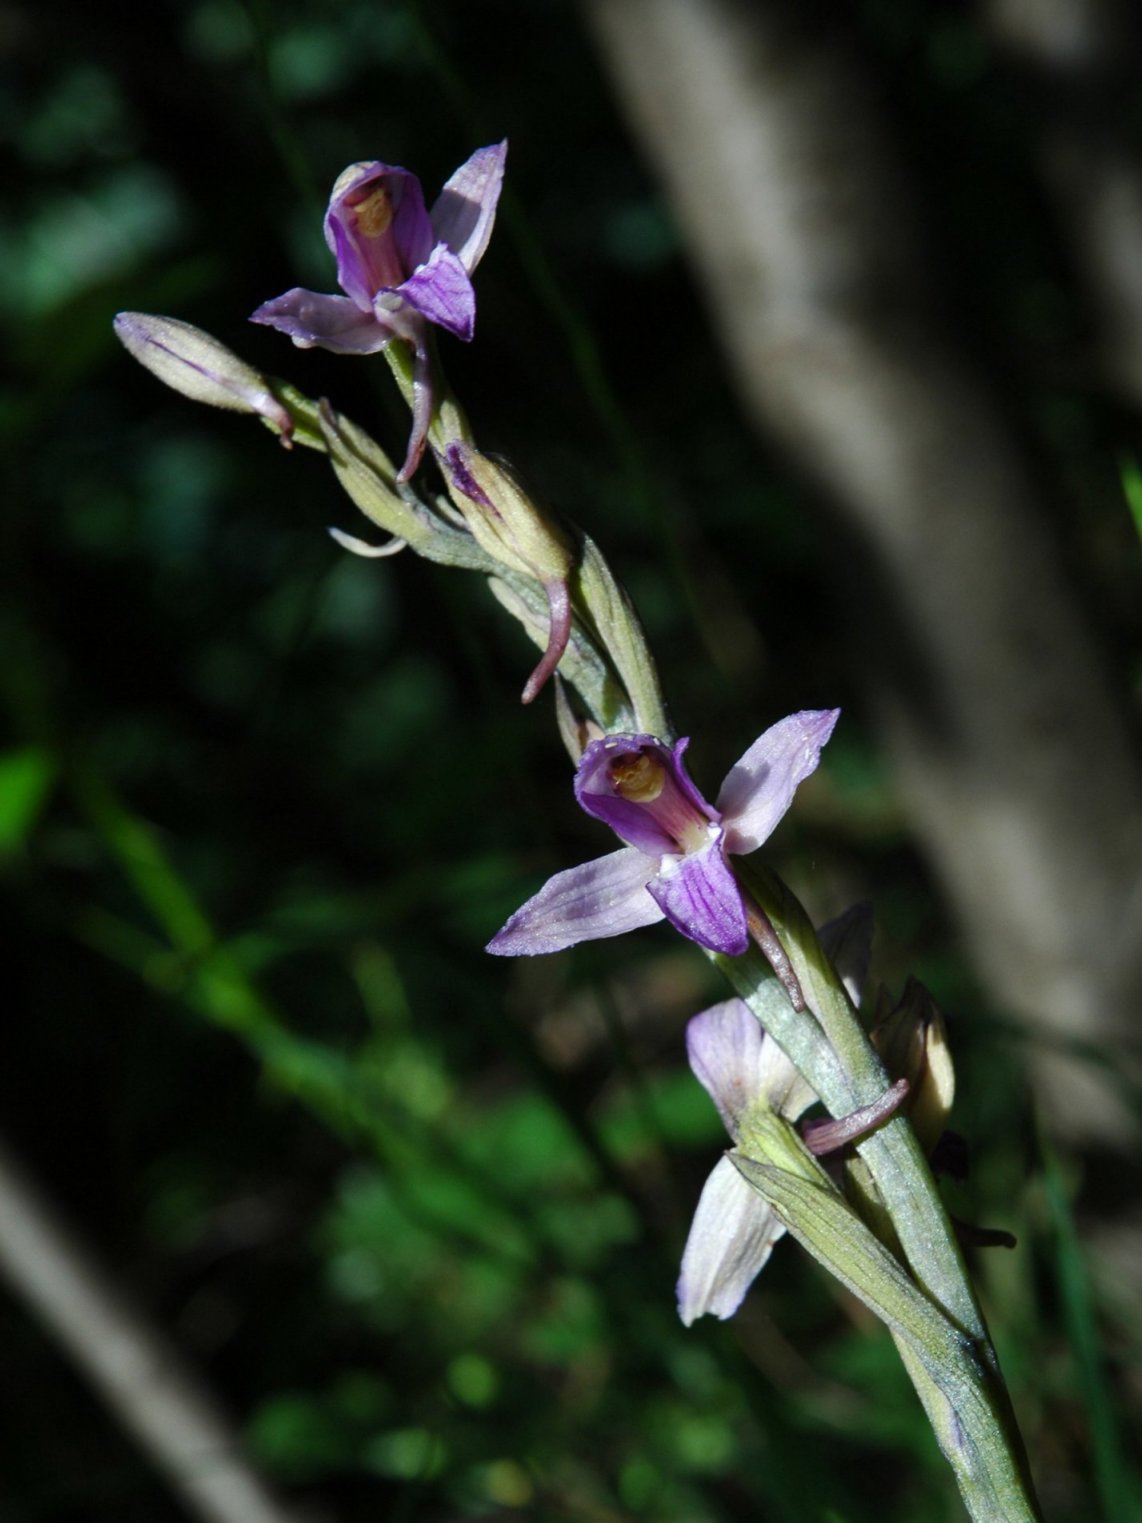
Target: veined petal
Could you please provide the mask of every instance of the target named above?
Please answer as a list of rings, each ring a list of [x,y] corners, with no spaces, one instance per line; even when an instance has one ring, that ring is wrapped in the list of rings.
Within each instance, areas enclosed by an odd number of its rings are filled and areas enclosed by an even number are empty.
[[[464,341],[472,340],[475,321],[475,295],[467,270],[459,258],[442,243],[434,248],[429,259],[397,287],[395,292],[432,323],[442,327]]]
[[[522,906],[488,945],[487,950],[501,956],[548,954],[587,940],[614,936],[662,920],[663,912],[646,891],[646,882],[657,869],[657,860],[630,847],[554,875],[535,896]]]
[[[368,354],[381,350],[398,332],[396,325],[380,321],[371,313],[362,311],[348,297],[318,294],[301,288],[295,288],[261,305],[251,316],[251,322],[273,327],[288,334],[299,347],[321,346],[334,352]]]
[[[821,749],[829,738],[841,711],[802,711],[778,722],[760,736],[728,773],[717,800],[717,809],[722,813],[726,829],[726,850],[733,854],[749,854],[765,841],[790,806],[797,786],[817,768]]]
[[[711,1172],[697,1206],[683,1256],[677,1291],[679,1315],[687,1327],[698,1317],[708,1313],[725,1320],[738,1310],[749,1288],[785,1230],[766,1201],[743,1178],[728,1157],[723,1157]]]
[[[473,270],[485,251],[491,234],[497,205],[501,190],[508,144],[504,142],[479,149],[447,181],[431,212],[431,219],[436,238],[447,245],[458,257],[467,271]]]
[[[664,858],[660,872],[647,885],[648,890],[672,924],[686,936],[713,951],[733,956],[743,954],[749,943],[748,927],[740,888],[724,859],[719,831],[705,848],[682,857]]]

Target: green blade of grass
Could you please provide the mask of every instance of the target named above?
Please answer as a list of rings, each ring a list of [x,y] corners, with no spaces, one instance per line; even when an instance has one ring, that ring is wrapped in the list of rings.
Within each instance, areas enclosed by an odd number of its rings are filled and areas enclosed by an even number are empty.
[[[1138,1494],[1124,1456],[1106,1364],[1099,1338],[1091,1284],[1059,1160],[1041,1120],[1037,1129],[1046,1200],[1054,1238],[1055,1266],[1065,1327],[1075,1363],[1084,1408],[1088,1418],[1095,1484],[1104,1518],[1126,1519],[1137,1515]]]

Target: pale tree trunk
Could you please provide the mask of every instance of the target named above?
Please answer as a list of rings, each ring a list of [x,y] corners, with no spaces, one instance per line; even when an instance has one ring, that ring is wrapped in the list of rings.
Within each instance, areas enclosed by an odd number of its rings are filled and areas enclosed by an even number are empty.
[[[1033,478],[978,376],[928,309],[926,269],[886,127],[851,55],[788,6],[764,0],[586,0],[591,23],[629,117],[669,197],[710,308],[712,325],[757,425],[825,488],[860,542],[872,580],[854,599],[854,614],[880,630],[866,674],[913,827],[948,892],[996,1005],[1021,1017],[1037,1032],[1037,1076],[1061,1125],[1087,1134],[1122,1137],[1132,1123],[1110,1070],[1138,1063],[1136,1019],[1142,985],[1142,803],[1125,727],[1037,505]],[[1057,1043],[1094,1043],[1110,1067],[1061,1057]]]
[[[0,1143],[0,1278],[21,1299],[104,1399],[110,1412],[149,1457],[189,1516],[201,1523],[316,1523],[280,1504],[242,1452],[241,1440],[171,1342],[155,1327],[92,1260],[85,1245],[62,1222],[4,1144]]]
[[[1107,381],[1131,403],[1142,404],[1142,166],[1123,138],[1122,127],[1142,69],[1142,9],[1135,0],[986,0],[982,14],[988,29],[1040,98],[1042,118],[1040,150],[1044,179],[1058,207],[1060,224],[1095,318],[1099,358]]]

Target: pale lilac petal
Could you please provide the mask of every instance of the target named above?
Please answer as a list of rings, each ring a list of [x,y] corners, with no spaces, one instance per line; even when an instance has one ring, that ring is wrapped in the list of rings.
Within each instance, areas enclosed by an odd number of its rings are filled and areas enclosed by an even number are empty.
[[[794,1121],[817,1097],[775,1041],[768,1035],[743,1001],[731,998],[700,1013],[688,1023],[686,1037],[688,1059],[692,1070],[714,1102],[731,1137],[737,1142],[742,1116],[759,1104]]]
[[[326,216],[325,235],[335,257],[338,285],[361,311],[370,312],[377,289],[386,289],[400,282],[405,272],[397,265],[389,239],[390,268],[385,271],[388,279],[381,279],[376,267],[380,262],[375,253],[362,248],[351,227],[347,226],[335,201]]]
[[[833,731],[840,710],[802,711],[778,722],[759,737],[729,772],[716,801],[726,827],[726,849],[733,854],[749,854],[765,841],[790,806],[797,786],[816,769],[821,750]]]
[[[697,1206],[683,1256],[677,1291],[679,1315],[686,1327],[704,1313],[727,1319],[738,1310],[749,1288],[785,1230],[766,1201],[745,1180],[728,1157],[723,1157],[709,1176]]]
[[[334,352],[367,354],[380,351],[398,332],[396,324],[381,322],[371,313],[361,311],[349,297],[319,294],[300,288],[296,288],[263,304],[251,316],[250,321],[278,329],[290,336],[295,344],[301,347],[321,346]]]
[[[646,891],[647,880],[657,869],[657,861],[630,847],[554,875],[533,898],[521,907],[487,946],[488,951],[502,956],[549,954],[583,941],[611,937],[661,920],[664,914]]]
[[[763,1046],[776,1045],[767,1041],[762,1026],[742,1000],[732,998],[707,1009],[689,1020],[686,1031],[687,1056],[692,1070],[713,1101],[731,1137],[737,1141],[739,1120],[763,1096],[762,1081]]]
[[[862,903],[851,907],[848,911],[821,927],[818,934],[823,949],[831,961],[854,1005],[859,1009],[863,989],[870,965],[873,928],[873,914],[871,904]]]
[[[440,243],[432,252],[430,258],[401,283],[395,292],[432,323],[442,327],[464,341],[469,341],[473,336],[475,320],[475,294],[468,274],[460,259]]]
[[[403,270],[411,270],[428,258],[431,250],[437,240],[425,205],[421,183],[413,173],[400,169],[392,168],[385,184],[393,196],[394,214],[392,228],[392,236],[399,262]]]
[[[708,846],[683,857],[664,859],[659,874],[647,884],[648,890],[673,925],[692,940],[713,951],[732,956],[742,955],[749,943],[748,925],[740,888],[725,860],[719,830]]]
[[[485,252],[493,227],[496,208],[501,190],[508,145],[506,141],[479,149],[449,178],[432,210],[431,218],[436,238],[447,245],[459,258],[468,272],[473,270]]]

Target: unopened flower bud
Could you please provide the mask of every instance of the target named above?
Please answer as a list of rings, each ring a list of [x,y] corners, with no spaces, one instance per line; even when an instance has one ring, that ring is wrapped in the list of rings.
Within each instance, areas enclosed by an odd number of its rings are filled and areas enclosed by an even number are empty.
[[[289,412],[273,393],[267,380],[219,341],[190,324],[171,318],[146,313],[122,312],[114,318],[115,333],[128,351],[165,384],[195,401],[240,412],[262,416],[279,434],[287,447],[291,444],[294,424]]]
[[[905,1109],[926,1152],[931,1152],[944,1129],[954,1096],[954,1072],[943,1016],[929,993],[917,980],[910,978],[896,1007],[876,1021],[871,1032],[871,1038],[892,1077],[907,1079],[909,1088]]]
[[[532,577],[544,584],[568,577],[575,559],[566,533],[535,505],[506,469],[462,440],[454,440],[443,453],[442,464],[451,497],[478,543],[504,566]]]
[[[572,613],[568,580],[576,560],[569,538],[553,520],[539,510],[506,470],[463,440],[453,440],[441,454],[441,463],[451,496],[477,544],[507,569],[533,578],[543,586],[549,609],[549,628],[546,652],[524,687],[523,702],[532,702],[560,662],[570,637]]]

